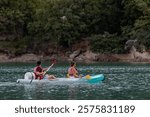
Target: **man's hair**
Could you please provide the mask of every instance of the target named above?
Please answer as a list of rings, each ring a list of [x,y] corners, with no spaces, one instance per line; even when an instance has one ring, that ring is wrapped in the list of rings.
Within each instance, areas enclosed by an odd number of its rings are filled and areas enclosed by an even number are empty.
[[[38,66],[41,65],[41,61],[37,61],[37,64]]]

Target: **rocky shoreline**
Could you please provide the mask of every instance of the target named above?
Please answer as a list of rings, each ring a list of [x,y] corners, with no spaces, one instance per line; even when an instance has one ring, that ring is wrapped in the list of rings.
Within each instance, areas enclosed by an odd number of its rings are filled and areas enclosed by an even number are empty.
[[[32,53],[30,54],[24,54],[20,56],[12,57],[10,57],[5,54],[0,54],[0,61],[1,63],[8,62],[35,62],[39,60],[46,61],[48,61],[54,58],[58,60],[59,61],[69,61],[74,60],[78,62],[84,62],[88,63],[97,62],[137,62],[139,63],[148,62],[146,63],[150,62],[150,56],[149,52],[142,52],[144,53],[136,52],[132,52],[128,54],[106,54],[94,53],[90,51],[82,52],[79,50],[77,50],[67,56],[57,55],[46,56],[42,55],[37,55]]]
[[[58,49],[57,53],[56,51],[55,53],[54,50],[50,48],[49,47],[48,52],[49,54],[44,55],[44,53],[37,54],[29,53],[23,54],[19,56],[13,56],[2,53],[0,53],[0,62],[34,62],[40,60],[44,61],[48,61],[54,58],[55,59],[56,59],[59,61],[69,61],[73,60],[76,61],[89,63],[96,62],[129,62],[131,63],[136,62],[141,63],[146,62],[146,63],[150,62],[150,52],[145,50],[141,48],[142,51],[139,51],[136,46],[137,46],[137,40],[128,40],[125,45],[125,50],[127,50],[129,51],[125,54],[109,54],[95,53],[90,50],[89,42],[88,41],[84,41],[80,43],[76,44],[72,47],[72,50]]]

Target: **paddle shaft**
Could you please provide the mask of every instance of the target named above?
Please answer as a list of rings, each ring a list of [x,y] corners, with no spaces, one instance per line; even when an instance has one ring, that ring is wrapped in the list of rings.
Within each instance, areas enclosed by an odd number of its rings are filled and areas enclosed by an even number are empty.
[[[53,62],[51,65],[51,66],[48,67],[48,68],[43,75],[44,76],[54,64]]]
[[[30,84],[31,84],[34,78],[33,74],[32,76],[32,80],[31,78]]]

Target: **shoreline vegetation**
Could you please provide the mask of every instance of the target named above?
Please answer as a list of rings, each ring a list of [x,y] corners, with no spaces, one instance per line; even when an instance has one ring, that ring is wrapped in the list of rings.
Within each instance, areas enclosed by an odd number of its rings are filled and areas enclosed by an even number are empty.
[[[0,62],[30,62],[40,60],[46,61],[52,59],[50,58],[55,58],[61,61],[68,61],[72,60],[84,62],[141,62],[150,62],[150,0],[1,0],[0,3],[1,8],[0,9]]]

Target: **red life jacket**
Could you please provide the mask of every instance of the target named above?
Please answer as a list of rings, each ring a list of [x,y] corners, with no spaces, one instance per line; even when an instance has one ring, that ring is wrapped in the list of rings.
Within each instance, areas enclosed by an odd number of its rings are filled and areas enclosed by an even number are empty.
[[[34,69],[35,79],[41,79],[39,80],[43,79],[43,75],[37,75],[36,72],[42,72],[43,70],[44,69],[40,66],[36,66]]]

